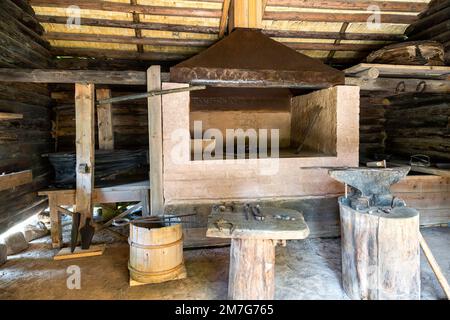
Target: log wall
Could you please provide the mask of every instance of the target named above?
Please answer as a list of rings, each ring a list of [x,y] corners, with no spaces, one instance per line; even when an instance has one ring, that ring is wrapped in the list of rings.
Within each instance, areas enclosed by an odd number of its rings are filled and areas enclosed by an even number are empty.
[[[450,65],[450,0],[434,0],[429,3],[427,9],[420,14],[418,19],[406,29],[405,34],[412,40],[432,40],[443,44],[445,52],[444,58],[446,65]]]
[[[53,141],[51,135],[51,116],[49,92],[46,85],[22,83],[10,83],[0,82],[0,112],[21,114],[24,118],[12,120],[0,119],[0,173],[8,173],[31,169],[33,178],[31,183],[18,186],[0,192],[0,233],[6,231],[9,227],[33,214],[46,208],[47,204],[45,198],[38,197],[36,191],[48,185],[49,175],[49,166],[46,160],[42,158],[41,154],[53,151]],[[49,45],[41,37],[43,30],[33,15],[33,9],[24,1],[1,0],[0,9],[0,66],[10,68],[48,68],[50,63]]]
[[[387,99],[389,105],[386,108],[386,131],[387,135],[386,148],[387,152],[396,155],[406,157],[408,160],[411,155],[418,154],[424,154],[429,156],[433,162],[448,162],[450,159],[450,94],[414,94],[398,95]]]
[[[112,117],[114,137],[114,149],[131,149],[148,148],[148,130],[147,99],[138,100],[115,103],[112,106]],[[55,105],[54,109],[55,111],[54,119],[55,123],[55,129],[56,147],[57,151],[75,151],[75,120],[74,97],[74,85],[59,85],[53,87],[51,96]],[[111,87],[112,97],[139,92],[144,92],[146,88],[132,87],[137,92],[130,92],[130,87]],[[98,127],[96,124],[96,147],[98,150]]]
[[[386,132],[385,129],[385,107],[382,103],[382,97],[376,96],[364,96],[363,93],[360,99],[360,158],[362,161],[366,158],[373,158],[375,154],[380,154],[384,153],[385,149]]]

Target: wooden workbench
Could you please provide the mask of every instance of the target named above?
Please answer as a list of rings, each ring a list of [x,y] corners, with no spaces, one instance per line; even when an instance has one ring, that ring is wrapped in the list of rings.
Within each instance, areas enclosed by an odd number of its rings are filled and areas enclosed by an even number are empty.
[[[228,294],[229,299],[238,300],[270,300],[274,298],[275,283],[274,278],[275,256],[275,246],[281,241],[306,238],[309,234],[309,229],[301,212],[283,208],[261,207],[260,212],[265,217],[263,221],[256,220],[251,211],[246,216],[243,205],[229,210],[222,211],[215,206],[208,220],[207,237],[230,238],[231,240]],[[294,219],[288,220],[282,220],[279,216],[287,216]]]
[[[149,181],[141,181],[143,182],[138,182],[107,187],[95,188],[92,197],[92,203],[96,204],[107,203],[126,202],[141,201],[143,206],[143,215],[147,215],[149,211]],[[49,202],[51,225],[51,230],[52,244],[53,248],[61,248],[63,243],[62,236],[61,214],[57,206],[74,206],[76,202],[76,189],[51,189],[41,191],[38,194],[42,196],[48,196]]]

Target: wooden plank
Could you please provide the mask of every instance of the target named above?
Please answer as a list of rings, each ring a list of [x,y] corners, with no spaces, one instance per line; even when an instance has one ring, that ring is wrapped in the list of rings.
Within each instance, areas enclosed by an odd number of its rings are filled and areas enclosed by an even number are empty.
[[[81,249],[81,247],[76,247],[74,252],[72,253],[70,248],[64,248],[59,251],[54,257],[53,259],[57,261],[60,260],[74,259],[87,257],[98,256],[103,255],[105,248],[105,244],[100,244],[102,245],[93,245],[88,249]]]
[[[204,9],[180,7],[176,6],[171,7],[165,6],[135,5],[108,1],[90,0],[30,0],[30,2],[33,6],[37,6],[61,8],[66,8],[72,5],[77,6],[81,9],[96,10],[130,13],[136,12],[136,13],[152,15],[173,16],[191,17],[214,18],[220,18],[221,14],[221,10],[209,9]]]
[[[99,143],[99,149],[104,150],[114,150],[114,136],[112,120],[112,104],[102,104],[97,106],[98,135]],[[110,89],[96,89],[97,100],[108,99],[112,97]]]
[[[94,166],[95,132],[94,125],[95,117],[94,113],[95,107],[94,103],[95,99],[94,84],[77,84],[75,86],[75,102],[76,124],[76,211],[81,214],[81,219],[80,228],[84,225],[85,219],[92,216],[92,211],[93,205],[92,200],[92,196],[94,185]],[[85,169],[81,169],[84,165]]]
[[[0,120],[10,120],[23,119],[23,115],[22,114],[12,113],[0,112]]]
[[[150,190],[151,194],[150,201],[150,211],[151,215],[159,215],[164,213],[163,174],[163,165],[162,126],[162,96],[148,97],[148,108],[149,140],[150,170]],[[161,90],[161,75],[160,66],[151,66],[147,72],[147,91],[157,90]]]
[[[260,211],[264,217],[264,221],[259,221],[254,218],[251,207],[245,215],[245,206],[242,205],[238,207],[236,205],[233,211],[213,211],[208,218],[208,227],[206,235],[207,237],[251,239],[287,240],[296,239],[305,239],[310,233],[308,226],[305,221],[302,213],[298,211],[289,209],[261,206]],[[295,219],[289,221],[278,219],[274,217],[277,215],[285,215]]]
[[[104,191],[101,189],[95,189],[92,202],[96,204],[112,203],[121,202],[126,202],[141,201],[142,197],[141,191],[135,190],[125,191],[127,190],[119,191]],[[59,190],[57,191],[43,191],[39,192],[39,195],[43,195],[48,194],[49,196],[56,194],[57,196],[57,203],[59,206],[64,205],[74,205],[76,201],[76,190]]]
[[[269,0],[267,6],[273,6],[299,8],[331,9],[340,10],[367,10],[368,6],[375,5],[382,11],[409,12],[421,12],[428,7],[425,2],[412,2],[390,1],[345,0],[327,0],[323,1],[311,0]]]
[[[25,170],[23,171],[0,175],[0,191],[9,189],[32,182],[32,171],[30,170]]]
[[[314,12],[293,12],[295,11],[288,12],[266,11],[263,18],[266,20],[300,21],[325,22],[367,22],[374,13],[341,13],[337,12],[332,13]],[[381,19],[383,23],[404,24],[410,24],[416,21],[417,19],[416,15],[394,14],[382,14]]]
[[[117,185],[109,187],[95,188],[94,191],[99,194],[111,192],[125,192],[132,191],[149,190],[149,180],[132,183]],[[66,194],[75,193],[75,189],[49,189],[47,190],[42,190],[38,192],[38,195],[63,194],[68,193]]]
[[[448,80],[413,79],[403,78],[386,78],[368,79],[353,77],[346,77],[346,85],[355,85],[360,87],[361,91],[378,91],[394,93],[411,92],[416,92],[419,87],[425,84],[425,88],[424,92],[429,92],[446,93],[450,92],[450,81]],[[397,91],[399,87],[401,91]]]
[[[228,19],[230,6],[231,0],[224,0],[223,4],[222,13],[220,21],[219,30],[219,38],[222,38],[224,35],[226,30]]]

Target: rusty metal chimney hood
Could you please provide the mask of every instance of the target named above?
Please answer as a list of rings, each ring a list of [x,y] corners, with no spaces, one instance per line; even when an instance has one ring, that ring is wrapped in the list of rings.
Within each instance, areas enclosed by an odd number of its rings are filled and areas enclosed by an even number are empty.
[[[219,41],[204,51],[189,59],[171,68],[170,73],[170,81],[177,82],[225,87],[273,87],[318,89],[345,84],[345,76],[343,72],[326,65],[319,60],[308,57],[272,39],[255,29],[238,28],[225,38]]]

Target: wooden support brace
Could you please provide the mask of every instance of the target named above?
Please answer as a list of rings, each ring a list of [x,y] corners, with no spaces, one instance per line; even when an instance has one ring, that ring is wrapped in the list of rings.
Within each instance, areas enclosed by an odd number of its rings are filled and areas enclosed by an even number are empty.
[[[61,248],[63,243],[62,232],[61,218],[60,214],[58,210],[57,201],[57,196],[55,195],[50,195],[48,196],[49,200],[50,216],[51,225],[51,229],[52,247],[55,248]]]
[[[95,138],[94,122],[95,118],[94,114],[95,102],[94,84],[83,84],[77,83],[75,86],[75,102],[76,124],[76,211],[82,214],[81,219],[80,227],[82,227],[87,217],[92,217],[92,196],[94,184],[94,160]]]
[[[100,150],[114,150],[114,137],[112,119],[112,104],[108,104],[101,104],[97,106],[98,135],[99,145]],[[96,89],[97,100],[110,99],[111,97],[111,89]]]

